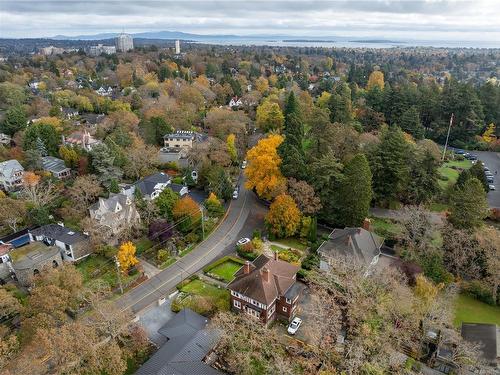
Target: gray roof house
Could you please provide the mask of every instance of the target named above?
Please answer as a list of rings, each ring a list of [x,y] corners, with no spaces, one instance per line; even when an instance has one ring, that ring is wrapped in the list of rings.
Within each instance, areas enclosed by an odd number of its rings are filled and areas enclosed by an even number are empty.
[[[169,175],[162,172],[160,172],[144,178],[136,182],[132,185],[127,186],[122,189],[122,193],[131,197],[132,197],[137,189],[140,192],[144,199],[148,200],[152,200],[156,199],[161,192],[168,186],[171,184],[171,179]]]
[[[22,180],[24,169],[18,161],[14,159],[0,162],[0,187],[7,191],[11,191],[16,189],[22,185]]]
[[[467,341],[480,344],[484,359],[491,365],[495,367],[499,365],[500,351],[500,328],[495,324],[473,323],[462,323],[461,332],[462,337]]]
[[[55,157],[50,156],[42,157],[42,164],[43,170],[50,172],[55,178],[62,179],[71,176],[71,169],[66,166],[63,160]]]
[[[335,259],[341,259],[346,258],[353,259],[361,265],[365,265],[369,267],[375,265],[378,261],[381,254],[381,248],[385,240],[369,230],[361,228],[354,228],[334,229],[329,235],[328,240],[324,241],[318,249],[318,253],[320,256],[320,269],[325,270],[329,268],[330,260]]]
[[[45,243],[46,245],[55,246],[59,248],[65,260],[72,262],[77,261],[86,257],[91,254],[92,250],[90,243],[90,239],[88,235],[84,233],[78,232],[66,227],[61,223],[57,224],[49,224],[33,229],[29,231],[31,241],[37,241]]]
[[[216,330],[208,328],[208,319],[187,308],[185,308],[178,313],[161,328],[157,331],[168,339],[151,358],[139,368],[135,375],[220,375],[221,372],[213,368],[204,361],[210,353],[218,340],[219,334]]]
[[[123,194],[111,194],[108,199],[101,198],[94,204],[89,207],[89,210],[91,218],[104,227],[108,227],[112,235],[117,235],[126,227],[132,224],[140,221],[140,216],[135,206],[134,200],[130,196]]]

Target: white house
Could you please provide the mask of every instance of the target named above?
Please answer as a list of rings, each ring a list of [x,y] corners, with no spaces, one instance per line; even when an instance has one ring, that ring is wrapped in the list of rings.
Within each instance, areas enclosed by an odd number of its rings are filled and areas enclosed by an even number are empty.
[[[241,98],[239,98],[236,96],[234,97],[232,97],[229,103],[229,107],[232,108],[237,108],[243,105]]]
[[[24,172],[24,169],[18,161],[14,159],[0,162],[0,187],[7,191],[11,191],[16,189],[22,185],[22,180]]]

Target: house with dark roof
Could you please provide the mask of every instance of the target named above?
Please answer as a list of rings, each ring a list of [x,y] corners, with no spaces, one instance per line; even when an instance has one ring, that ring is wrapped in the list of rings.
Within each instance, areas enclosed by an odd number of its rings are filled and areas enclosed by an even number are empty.
[[[77,261],[86,257],[92,253],[92,248],[90,244],[90,240],[88,235],[71,229],[66,227],[61,223],[57,224],[49,224],[33,229],[29,231],[31,241],[36,241],[45,243],[47,245],[56,246],[60,251],[65,260],[72,262]]]
[[[481,347],[482,356],[487,363],[496,368],[497,368],[500,363],[500,328],[496,324],[474,323],[462,323],[461,334],[464,339],[469,342],[479,344]]]
[[[327,240],[323,242],[317,251],[320,257],[320,269],[324,270],[328,270],[332,261],[342,259],[349,259],[353,260],[359,264],[369,267],[374,266],[379,260],[381,253],[381,249],[384,243],[384,239],[369,230],[369,221],[365,221],[364,227],[352,228],[347,227],[343,229],[334,229],[330,234]]]
[[[171,184],[171,179],[169,175],[162,172],[160,172],[144,178],[136,182],[132,185],[126,186],[122,189],[122,193],[131,197],[138,191],[142,196],[146,200],[152,200],[156,199],[161,192]]]
[[[300,267],[278,259],[277,252],[273,259],[265,255],[261,255],[252,262],[248,262],[235,273],[235,279],[226,286],[231,291],[231,307],[233,311],[246,314],[266,324],[280,318],[289,322],[294,317],[298,304],[298,300],[303,288],[302,284],[296,282],[296,274]]]
[[[208,326],[209,320],[193,311],[187,308],[185,308],[178,313],[163,326],[158,332],[166,338],[166,341],[153,356],[138,369],[136,375],[219,375],[222,373],[211,367],[208,359],[219,338],[219,333]]]
[[[65,166],[65,162],[61,159],[54,157],[50,156],[42,157],[42,166],[43,170],[50,172],[55,178],[61,179],[66,178],[71,176],[71,169]]]

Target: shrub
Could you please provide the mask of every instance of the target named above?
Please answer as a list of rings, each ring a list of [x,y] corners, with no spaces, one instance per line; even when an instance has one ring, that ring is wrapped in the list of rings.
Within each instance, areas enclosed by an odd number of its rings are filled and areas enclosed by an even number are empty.
[[[185,238],[186,242],[192,244],[197,243],[199,240],[199,235],[197,233],[193,232],[190,233],[185,236]]]
[[[259,238],[253,238],[251,242],[252,246],[253,246],[254,250],[260,254],[261,252],[262,254],[263,246],[263,241]]]
[[[490,287],[483,282],[478,280],[474,280],[469,282],[462,285],[462,288],[466,293],[479,300],[490,305],[495,305],[495,299],[493,295]]]
[[[303,261],[301,267],[306,270],[310,270],[316,268],[318,268],[320,263],[320,260],[318,255],[314,253],[310,253]]]
[[[262,238],[262,234],[260,229],[254,229],[252,236],[252,238],[257,239],[255,238],[260,239]]]
[[[164,249],[159,249],[157,253],[157,259],[159,263],[164,263],[169,257],[170,256],[168,251]]]
[[[237,250],[237,254],[241,257],[248,260],[253,261],[258,256],[256,253],[252,252],[247,252],[243,251],[241,247],[238,247]]]
[[[183,184],[183,180],[182,177],[178,176],[176,178],[175,176],[172,180],[173,183],[178,184]]]

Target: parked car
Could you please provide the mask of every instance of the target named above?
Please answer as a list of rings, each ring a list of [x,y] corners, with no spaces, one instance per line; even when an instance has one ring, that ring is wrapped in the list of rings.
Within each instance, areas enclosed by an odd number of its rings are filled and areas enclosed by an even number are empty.
[[[233,191],[232,199],[233,198],[234,199],[238,199],[239,193],[237,189]]]
[[[302,324],[302,319],[298,318],[300,317],[295,317],[292,321],[288,327],[287,332],[292,335],[294,335]]]
[[[458,150],[455,150],[455,154],[462,155],[466,154],[465,153],[465,151],[460,149],[456,149]]]
[[[247,161],[245,159],[242,163],[241,168],[244,169],[245,169],[247,165]]]
[[[473,154],[469,154],[468,159],[472,161],[476,161],[478,160],[477,155]]]
[[[487,176],[487,183],[489,184],[493,184],[494,182],[494,180],[492,176]]]
[[[495,185],[491,184],[488,185],[489,189],[490,190],[496,190]]]
[[[246,244],[252,241],[248,238],[241,238],[241,239],[237,241],[237,246],[241,246]]]

